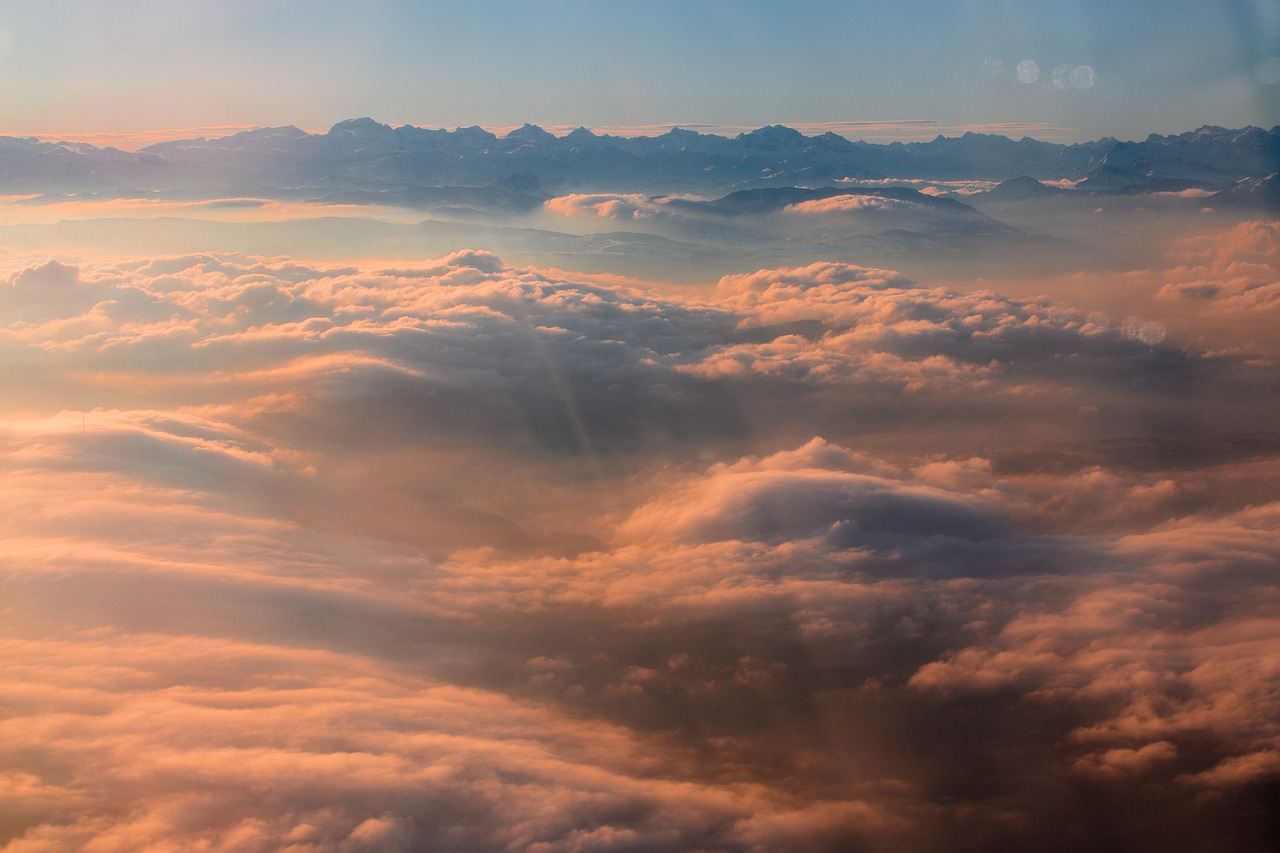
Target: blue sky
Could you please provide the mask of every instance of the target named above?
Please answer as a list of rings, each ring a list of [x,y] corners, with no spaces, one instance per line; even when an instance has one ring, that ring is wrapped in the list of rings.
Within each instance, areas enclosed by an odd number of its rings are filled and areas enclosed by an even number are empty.
[[[170,0],[53,0],[0,10],[0,97],[5,105],[3,132],[86,133],[227,124],[300,126],[320,130],[343,118],[368,115],[391,124],[503,126],[517,124],[611,126],[713,123],[753,126],[774,123],[929,120],[941,127],[1006,124],[1058,138],[1134,137],[1187,130],[1205,124],[1280,124],[1280,0],[1241,2],[1024,2],[993,0],[912,3],[800,2],[586,2],[582,0],[446,3],[271,0],[174,3]],[[1081,66],[1093,72],[1073,78],[1091,87],[1051,85]]]

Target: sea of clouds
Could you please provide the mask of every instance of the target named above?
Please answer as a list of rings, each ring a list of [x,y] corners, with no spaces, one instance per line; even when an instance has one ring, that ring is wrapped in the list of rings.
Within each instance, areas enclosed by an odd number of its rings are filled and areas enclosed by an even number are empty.
[[[0,279],[3,593],[0,597],[0,851],[775,851],[1268,849],[1280,768],[1280,516],[1275,361],[1141,334],[1053,300],[933,287],[892,271],[828,262],[724,276],[713,290],[670,290],[506,262],[483,250],[423,261],[324,263],[230,253],[36,262]],[[1185,261],[1161,276],[1159,297],[1225,315],[1274,305],[1275,223],[1244,223],[1224,242],[1184,244]],[[647,216],[651,201],[579,197],[565,201],[564,215]]]

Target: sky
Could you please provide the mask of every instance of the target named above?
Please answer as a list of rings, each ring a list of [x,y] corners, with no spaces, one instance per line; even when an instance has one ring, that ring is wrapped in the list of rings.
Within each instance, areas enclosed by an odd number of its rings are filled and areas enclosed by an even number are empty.
[[[1207,124],[1269,127],[1280,121],[1280,4],[1272,0],[1241,2],[984,2],[898,4],[850,2],[648,2],[421,3],[378,0],[367,3],[285,0],[172,3],[161,0],[63,0],[36,4],[9,4],[0,14],[0,96],[5,106],[4,132],[71,136],[196,128],[293,125],[320,131],[341,120],[366,115],[392,125],[511,127],[524,123],[615,128],[701,124],[755,127],[771,123],[926,121],[880,132],[876,138],[914,138],[952,129],[995,125],[1058,141],[1182,132]]]

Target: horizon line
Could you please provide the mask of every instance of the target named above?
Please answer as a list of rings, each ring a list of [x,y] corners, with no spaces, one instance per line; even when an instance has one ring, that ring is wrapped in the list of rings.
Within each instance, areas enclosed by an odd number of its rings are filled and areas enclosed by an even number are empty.
[[[927,142],[939,137],[952,138],[969,133],[996,135],[1015,140],[1025,137],[1061,145],[1116,137],[1079,138],[1076,129],[1050,123],[1004,122],[948,124],[932,119],[893,119],[887,120],[774,122],[760,125],[704,122],[682,122],[614,125],[550,124],[540,125],[529,122],[518,124],[445,125],[408,122],[398,125],[377,121],[389,127],[409,126],[432,130],[456,131],[465,127],[479,127],[502,138],[530,123],[560,139],[581,127],[596,135],[626,138],[654,138],[677,129],[728,137],[775,126],[785,126],[809,137],[832,133],[851,140],[877,144]],[[0,132],[0,136],[31,139],[53,143],[84,144],[133,152],[164,142],[225,139],[242,132],[295,125],[221,124],[133,131],[73,132]],[[310,135],[324,135],[337,124],[369,117],[363,116],[340,121],[326,129],[303,127],[296,128]]]
[[[820,136],[829,131],[852,140],[875,143],[929,141],[940,135],[980,132],[1004,135],[1016,134],[1051,141],[1078,136],[1074,129],[1046,123],[1001,122],[980,124],[947,124],[934,119],[888,119],[873,120],[770,122],[759,125],[697,121],[591,125],[562,123],[532,124],[560,138],[583,126],[594,134],[631,138],[660,136],[674,129],[692,130],[706,135],[735,135],[782,124],[807,136]],[[0,136],[36,139],[43,142],[91,145],[100,148],[113,147],[123,151],[136,151],[157,143],[201,139],[221,139],[246,131],[297,125],[237,124],[224,124],[122,131],[75,132],[7,131]],[[476,125],[501,137],[521,127],[526,123],[463,125],[406,122],[400,125],[378,121],[392,127],[408,125],[425,129],[455,130]],[[308,134],[326,134],[330,128],[298,127]]]

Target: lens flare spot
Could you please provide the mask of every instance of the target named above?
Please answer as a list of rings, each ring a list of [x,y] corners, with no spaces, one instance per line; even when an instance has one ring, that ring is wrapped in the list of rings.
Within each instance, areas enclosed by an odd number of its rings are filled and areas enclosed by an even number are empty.
[[[1137,317],[1131,316],[1126,318],[1121,328],[1122,333],[1131,340],[1139,341],[1150,346],[1161,343],[1165,339],[1167,332],[1166,327],[1161,323],[1144,319]]]
[[[1055,91],[1060,91],[1070,89],[1088,89],[1093,87],[1097,80],[1097,74],[1091,66],[1083,65],[1078,66],[1060,65],[1053,70],[1050,80],[1049,88]]]
[[[1087,89],[1091,88],[1095,85],[1097,78],[1096,71],[1090,66],[1082,65],[1074,68],[1070,74],[1070,79],[1072,87],[1080,89]]]

